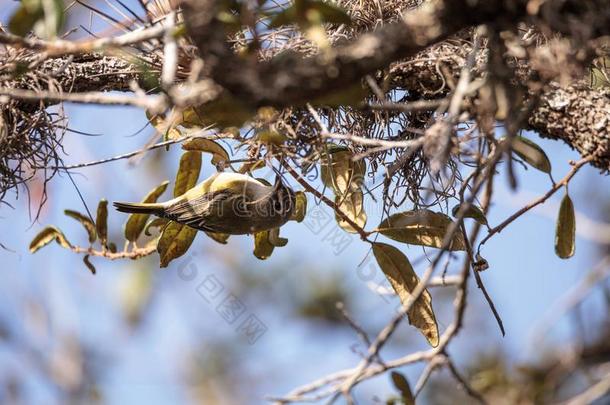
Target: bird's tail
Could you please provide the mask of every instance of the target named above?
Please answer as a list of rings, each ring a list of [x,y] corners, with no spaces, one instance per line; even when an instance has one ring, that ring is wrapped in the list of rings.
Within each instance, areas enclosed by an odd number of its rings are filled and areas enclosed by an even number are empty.
[[[113,202],[114,207],[120,212],[130,213],[147,214],[153,214],[157,215],[163,212],[165,207],[162,203],[141,203],[119,202]]]

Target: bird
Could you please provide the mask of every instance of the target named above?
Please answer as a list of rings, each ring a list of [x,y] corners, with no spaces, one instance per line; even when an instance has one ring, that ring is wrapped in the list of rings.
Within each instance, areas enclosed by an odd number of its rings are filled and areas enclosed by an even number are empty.
[[[283,183],[279,174],[273,186],[265,184],[261,181],[245,174],[222,172],[218,172],[174,199],[160,203],[113,202],[114,206],[119,212],[141,214],[150,214],[186,225],[195,229],[208,232],[235,235],[250,234],[277,228],[285,224],[293,215],[296,203],[294,191]]]

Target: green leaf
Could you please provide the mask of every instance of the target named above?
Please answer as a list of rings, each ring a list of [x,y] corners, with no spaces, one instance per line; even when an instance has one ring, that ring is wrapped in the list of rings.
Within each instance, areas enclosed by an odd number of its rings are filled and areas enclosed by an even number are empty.
[[[282,146],[288,138],[284,135],[276,131],[265,129],[267,130],[262,130],[257,133],[256,138],[258,142],[264,143],[269,145]]]
[[[295,209],[291,219],[299,223],[303,221],[306,215],[307,207],[307,197],[305,193],[301,191],[297,191],[295,194]]]
[[[178,171],[176,177],[174,189],[174,197],[180,196],[196,185],[200,172],[202,161],[201,152],[187,151],[181,157]]]
[[[221,244],[227,244],[227,242],[230,236],[230,234],[221,233],[205,232],[208,237]]]
[[[440,248],[443,246],[443,241],[446,233],[453,222],[447,215],[423,209],[394,214],[382,221],[376,230],[382,234],[394,240],[405,243]],[[461,251],[467,249],[462,234],[458,229],[454,234],[448,250],[457,251]]]
[[[393,246],[381,243],[373,243],[373,253],[379,265],[386,276],[404,306],[412,296],[411,292],[415,290],[419,282],[419,279],[406,256],[399,250]],[[410,324],[417,328],[426,338],[432,347],[438,346],[439,340],[439,335],[438,328],[433,309],[431,296],[426,288],[407,313]]]
[[[90,257],[89,255],[85,255],[83,258],[83,261],[86,266],[93,275],[97,274],[96,273],[96,269],[90,261]]]
[[[482,210],[478,207],[472,204],[465,210],[464,218],[472,218],[477,222],[483,225],[488,225],[487,220]],[[453,207],[452,212],[453,217],[457,217],[457,215],[462,205],[460,204]]]
[[[68,249],[72,247],[64,235],[58,228],[51,226],[47,226],[33,238],[29,246],[29,252],[34,253],[54,240],[63,247]]]
[[[404,405],[415,405],[415,400],[412,393],[410,386],[407,379],[400,373],[392,370],[391,375],[392,381],[396,389],[400,392],[402,401]]]
[[[346,197],[338,196],[335,197],[335,203],[338,209],[357,225],[362,229],[366,225],[367,217],[363,207],[364,196],[361,190],[357,189],[358,190],[351,191]],[[344,220],[335,212],[335,217],[338,224],[342,229],[349,233],[358,233],[358,231],[353,228],[351,224]]]
[[[186,253],[196,236],[197,230],[186,225],[171,221],[164,229],[157,244],[157,248],[160,258],[160,267],[167,267],[170,262]]]
[[[231,159],[228,154],[224,148],[216,142],[212,140],[203,138],[192,138],[182,144],[182,149],[189,151],[196,151],[208,153],[212,153],[212,164],[217,165],[222,162],[227,162]]]
[[[558,257],[565,259],[572,257],[575,252],[575,234],[576,224],[574,206],[572,201],[567,192],[561,203],[556,224],[555,247],[555,251]]]
[[[551,173],[552,168],[550,161],[542,148],[532,141],[526,138],[517,135],[513,141],[512,148],[513,152],[530,165],[535,168],[546,173]],[[504,136],[500,141],[507,139]]]
[[[102,244],[102,245],[106,246],[108,230],[107,220],[108,216],[108,210],[107,208],[108,204],[107,200],[103,199],[99,203],[97,209],[96,224],[96,228],[97,234]]]
[[[150,216],[149,214],[130,214],[125,225],[124,233],[125,237],[128,241],[135,242],[139,237],[143,231]],[[166,191],[169,181],[165,181],[149,192],[142,201],[142,203],[154,203]]]
[[[260,260],[264,260],[271,256],[275,246],[269,241],[269,235],[270,231],[262,231],[254,234],[254,241],[255,245],[253,254]]]
[[[80,222],[88,233],[88,238],[90,245],[97,239],[97,234],[95,225],[90,218],[76,211],[72,210],[64,210],[64,214]]]

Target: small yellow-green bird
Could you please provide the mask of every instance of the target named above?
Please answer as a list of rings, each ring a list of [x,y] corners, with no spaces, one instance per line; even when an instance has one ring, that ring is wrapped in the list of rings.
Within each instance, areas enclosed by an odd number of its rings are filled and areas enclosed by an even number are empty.
[[[220,172],[213,175],[180,196],[163,203],[140,203],[118,202],[113,203],[118,211],[129,213],[151,214],[187,225],[198,230],[236,235],[253,233],[279,227],[286,223],[291,217],[295,208],[295,194],[292,189],[284,185],[279,176],[272,187],[245,174]]]

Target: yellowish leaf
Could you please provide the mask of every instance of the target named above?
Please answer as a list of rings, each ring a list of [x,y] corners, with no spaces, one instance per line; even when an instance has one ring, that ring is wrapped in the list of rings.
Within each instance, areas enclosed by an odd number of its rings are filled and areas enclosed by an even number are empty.
[[[167,267],[170,262],[186,253],[196,236],[197,230],[188,226],[177,223],[172,221],[165,227],[161,236],[157,244],[157,248],[160,258],[160,267]]]
[[[203,138],[193,138],[188,140],[182,144],[182,149],[189,151],[196,151],[208,153],[212,154],[212,164],[217,165],[223,162],[228,162],[230,158],[227,152],[221,145],[214,141],[209,139]]]
[[[102,245],[106,246],[107,241],[108,229],[107,221],[108,215],[108,210],[107,208],[108,204],[107,200],[103,199],[98,203],[96,219],[96,228],[97,234],[102,244]]]
[[[295,194],[295,209],[291,219],[299,223],[303,221],[306,215],[307,207],[307,197],[305,193],[301,191],[297,191]]]
[[[402,374],[395,371],[392,371],[391,375],[392,381],[397,390],[401,393],[401,398],[403,402],[403,405],[415,405],[415,400],[412,393],[410,386],[407,379]]]
[[[221,233],[205,232],[208,237],[221,244],[226,244],[230,236],[229,234]]]
[[[464,213],[464,218],[471,218],[482,225],[488,225],[487,220],[482,210],[478,207],[472,204],[471,203]],[[460,204],[453,207],[452,212],[453,217],[457,217],[459,211],[462,205]]]
[[[187,151],[181,157],[178,171],[176,177],[174,189],[174,197],[178,197],[196,185],[200,172],[202,161],[201,152]]]
[[[271,256],[274,249],[274,245],[269,241],[269,235],[270,231],[262,231],[254,234],[254,244],[255,242],[254,253],[255,257],[261,260],[264,260]]]
[[[256,160],[258,161],[248,162],[244,163],[239,169],[238,172],[243,174],[250,173],[254,171],[265,167],[265,161],[263,160]]]
[[[336,195],[345,195],[348,191],[359,189],[363,183],[366,167],[364,160],[352,161],[353,155],[347,148],[331,145],[322,159],[321,174],[321,180],[327,187],[331,187],[334,191]]]
[[[574,206],[572,201],[567,192],[561,203],[556,224],[555,247],[555,251],[558,257],[565,259],[572,257],[575,252],[575,234],[576,224]]]
[[[447,215],[423,209],[394,214],[382,221],[376,230],[386,236],[397,241],[410,244],[441,248],[446,234],[453,222]],[[466,246],[462,233],[457,229],[454,233],[448,250],[457,251],[466,250]]]
[[[126,239],[132,242],[136,241],[141,234],[145,227],[150,215],[146,214],[130,214],[126,223],[124,233]],[[169,181],[165,181],[149,192],[142,201],[144,203],[154,203],[166,191]]]
[[[350,191],[348,195],[344,197],[340,196],[335,196],[335,202],[340,211],[346,215],[351,220],[362,229],[365,225],[367,220],[367,216],[364,210],[363,203],[364,198],[361,190],[357,189],[358,190]],[[338,224],[342,229],[349,233],[357,233],[358,231],[353,228],[351,224],[344,220],[335,212],[335,217]]]
[[[399,250],[393,246],[381,243],[373,243],[373,253],[379,265],[386,276],[404,306],[407,304],[419,282],[419,279],[406,256]],[[438,346],[439,340],[439,335],[438,328],[433,309],[431,296],[427,290],[425,289],[407,313],[410,324],[419,329],[426,338],[432,347]]]
[[[29,252],[34,253],[54,240],[64,248],[71,248],[72,246],[67,240],[63,233],[55,227],[51,226],[47,226],[40,232],[34,237],[29,246]]]
[[[95,224],[93,222],[90,218],[76,211],[72,210],[64,210],[64,214],[80,222],[83,226],[87,232],[88,236],[89,243],[95,242],[97,235]]]
[[[530,165],[535,168],[543,172],[550,173],[552,169],[550,161],[542,148],[532,141],[524,137],[518,136],[513,140],[512,148],[513,152]],[[502,137],[499,142],[506,142],[508,138]]]

